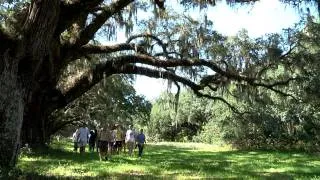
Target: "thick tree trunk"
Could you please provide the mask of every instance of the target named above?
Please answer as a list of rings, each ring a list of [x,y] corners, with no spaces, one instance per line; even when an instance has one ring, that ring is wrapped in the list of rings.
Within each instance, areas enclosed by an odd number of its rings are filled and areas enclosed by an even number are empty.
[[[10,168],[14,166],[16,162],[20,143],[20,134],[23,118],[24,107],[23,94],[23,90],[20,85],[18,79],[18,60],[13,58],[9,58],[8,52],[6,55],[2,56],[6,65],[0,75],[0,138],[0,165],[1,169],[5,169]]]
[[[57,71],[56,64],[58,64],[59,59],[59,37],[54,35],[56,27],[58,22],[60,10],[60,0],[33,0],[29,8],[29,13],[24,26],[25,32],[25,39],[26,48],[31,49],[26,52],[26,57],[22,63],[26,63],[32,73],[31,78],[31,82],[29,82],[32,86],[27,88],[29,92],[29,95],[24,114],[23,132],[22,137],[24,143],[35,144],[44,144],[47,138],[46,134],[46,129],[45,127],[48,114],[47,115],[46,106],[45,97],[50,90],[55,87],[56,79],[55,71]],[[30,79],[26,79],[27,83]]]
[[[53,42],[58,42],[59,38],[54,36],[60,13],[60,0],[32,0],[30,4],[28,14],[25,20],[21,36],[15,49],[11,48],[5,49],[0,56],[0,63],[5,64],[0,71],[0,150],[0,164],[1,168],[9,168],[14,166],[16,162],[19,149],[21,129],[24,117],[28,117],[25,123],[33,129],[32,133],[39,133],[43,135],[35,135],[42,139],[38,141],[44,141],[43,134],[44,130],[39,125],[38,121],[42,120],[44,113],[41,107],[43,99],[37,100],[37,96],[43,92],[43,89],[50,89],[54,86],[55,78],[54,73],[55,69],[54,64],[57,57],[57,47],[53,47]],[[35,112],[35,114],[31,116],[31,112]]]

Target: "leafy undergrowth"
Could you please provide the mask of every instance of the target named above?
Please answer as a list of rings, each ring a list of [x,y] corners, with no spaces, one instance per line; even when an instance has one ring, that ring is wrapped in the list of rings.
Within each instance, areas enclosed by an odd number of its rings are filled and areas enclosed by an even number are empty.
[[[141,160],[135,157],[130,157],[125,154],[116,155],[109,161],[99,161],[98,154],[94,152],[81,155],[72,151],[72,143],[64,141],[52,143],[52,148],[44,152],[34,152],[21,155],[17,168],[16,178],[25,179],[197,179],[208,178],[219,179],[223,178],[234,179],[320,179],[320,157],[315,154],[309,154],[293,152],[259,151],[239,151],[228,148],[211,145],[191,143],[166,143],[146,144],[145,153]]]

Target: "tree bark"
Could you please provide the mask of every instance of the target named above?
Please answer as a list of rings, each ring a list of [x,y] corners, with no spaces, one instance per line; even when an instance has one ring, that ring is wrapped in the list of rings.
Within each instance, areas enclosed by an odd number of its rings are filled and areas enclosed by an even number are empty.
[[[40,129],[40,140],[45,139],[44,132],[44,125],[41,121],[44,114],[41,107],[43,96],[37,97],[45,90],[52,89],[55,80],[54,75],[55,69],[54,65],[57,55],[53,55],[53,49],[57,48],[53,46],[53,42],[56,42],[54,34],[58,22],[60,10],[60,0],[32,0],[29,7],[29,11],[24,23],[22,31],[22,36],[14,48],[1,49],[0,54],[0,61],[2,64],[0,71],[0,137],[0,163],[1,169],[9,169],[16,164],[20,143],[21,128],[25,117],[28,117],[31,122],[26,120],[25,124],[31,127],[35,126],[37,130]],[[35,114],[30,116],[33,111]],[[35,120],[37,124],[33,124]],[[39,123],[42,126],[39,128]]]
[[[47,116],[45,103],[45,98],[48,93],[55,85],[57,77],[56,73],[60,64],[59,37],[54,34],[58,23],[60,12],[60,0],[33,0],[29,8],[29,13],[24,26],[24,42],[25,46],[31,50],[26,50],[25,57],[21,63],[26,64],[25,67],[29,68],[27,72],[22,71],[20,75],[27,78],[22,80],[28,92],[28,96],[26,103],[26,108],[24,112],[23,135],[23,141],[32,144],[44,144],[46,140],[45,127],[45,123]]]
[[[20,142],[20,134],[23,118],[24,107],[23,94],[23,90],[20,85],[18,79],[18,60],[14,58],[9,57],[8,52],[3,56],[3,61],[5,62],[5,66],[0,75],[0,138],[0,165],[1,169],[6,169],[10,168],[14,166],[17,160],[17,156],[19,148]]]
[[[42,107],[40,103],[36,102],[34,102],[27,105],[29,111],[25,111],[23,124],[22,133],[22,142],[24,143],[28,143],[31,147],[36,146],[43,146],[47,143],[50,136],[50,135],[47,134],[48,130],[47,125],[47,120],[48,116],[45,112],[45,107]]]

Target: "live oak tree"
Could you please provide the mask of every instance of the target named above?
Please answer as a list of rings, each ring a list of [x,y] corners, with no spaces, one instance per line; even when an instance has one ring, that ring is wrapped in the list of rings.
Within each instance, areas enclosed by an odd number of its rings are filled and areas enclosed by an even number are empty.
[[[214,91],[224,85],[231,83],[239,84],[243,86],[259,86],[280,92],[276,86],[288,84],[293,78],[279,79],[275,81],[271,79],[264,79],[262,71],[272,66],[265,66],[266,61],[255,62],[248,60],[252,69],[257,66],[256,72],[245,74],[243,69],[236,68],[223,59],[230,56],[220,56],[217,60],[213,55],[208,58],[191,56],[191,46],[184,46],[189,44],[188,36],[193,35],[186,33],[187,39],[173,36],[171,40],[159,38],[151,32],[137,35],[131,35],[134,17],[139,18],[136,13],[138,8],[149,8],[155,5],[155,11],[165,11],[167,2],[160,1],[108,0],[32,0],[28,1],[20,0],[0,0],[0,19],[1,23],[0,32],[0,137],[0,168],[15,166],[21,138],[25,142],[32,144],[42,144],[47,142],[49,125],[48,117],[54,110],[62,108],[79,97],[104,78],[114,74],[137,74],[157,78],[164,78],[191,88],[196,95],[222,101],[231,106],[228,102],[218,96],[212,96],[202,91],[205,87]],[[58,85],[61,80],[61,74],[68,65],[79,59],[89,59],[98,54],[114,54],[107,57],[70,79],[66,85],[62,87]],[[96,43],[95,35],[98,31],[103,32],[105,37],[111,37],[115,35],[116,30],[123,26],[127,27],[128,38],[126,42],[110,45]],[[206,75],[195,72],[194,80],[174,69],[177,67],[202,68],[210,69],[212,75]],[[194,0],[180,0],[182,4],[187,6],[200,5],[202,8],[207,5],[214,5],[216,1]],[[272,56],[282,62],[290,50],[278,56]],[[254,0],[230,0],[231,3],[256,1]],[[139,39],[150,42],[142,45],[134,42]],[[219,44],[224,42],[211,38],[211,42]],[[155,45],[157,46],[156,51],[150,47]],[[250,58],[250,54],[246,53],[244,57]],[[197,26],[199,31],[205,27]],[[206,37],[210,37],[210,33],[206,33]],[[209,46],[203,46],[203,50]]]

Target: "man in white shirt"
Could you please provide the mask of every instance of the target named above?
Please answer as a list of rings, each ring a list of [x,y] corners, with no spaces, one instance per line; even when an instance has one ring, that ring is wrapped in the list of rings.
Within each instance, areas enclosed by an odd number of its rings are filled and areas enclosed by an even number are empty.
[[[80,149],[80,152],[81,154],[85,152],[85,146],[87,145],[89,138],[89,130],[86,126],[86,124],[83,124],[82,127],[79,128],[76,133],[78,142],[78,145]]]
[[[135,143],[135,138],[134,134],[135,134],[133,130],[131,130],[131,126],[129,126],[129,128],[126,133],[125,141],[127,145],[128,150],[128,154],[131,156],[132,156]]]

